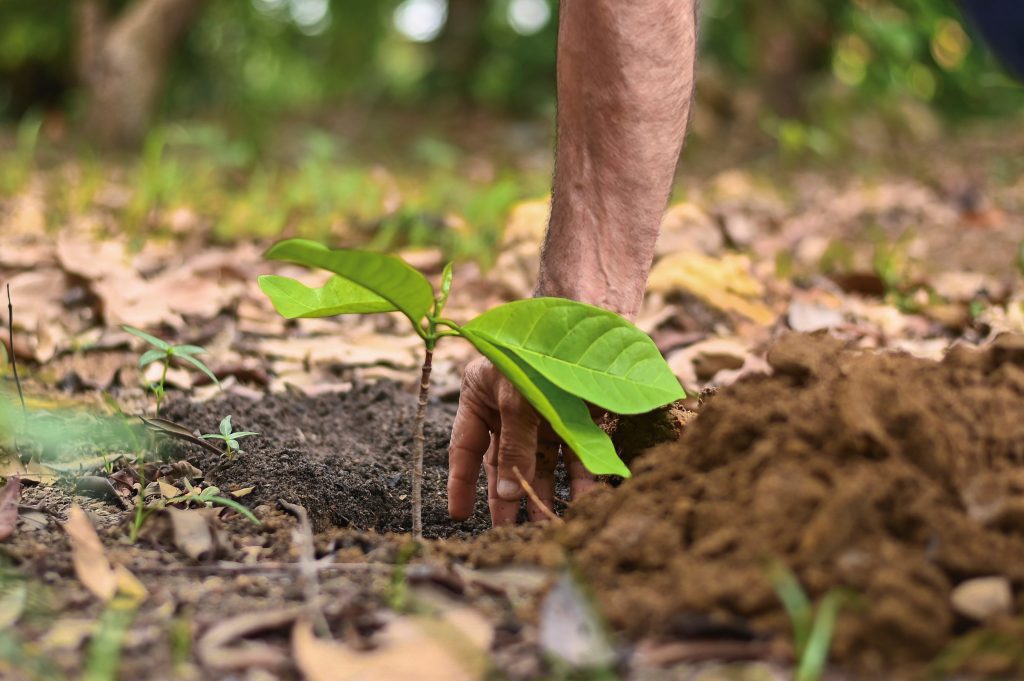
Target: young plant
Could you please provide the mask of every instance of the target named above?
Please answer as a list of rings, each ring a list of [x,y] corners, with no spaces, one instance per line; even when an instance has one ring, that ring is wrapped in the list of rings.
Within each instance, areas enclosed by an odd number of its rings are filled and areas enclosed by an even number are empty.
[[[322,288],[312,288],[286,277],[267,275],[259,277],[259,286],[285,318],[315,317],[400,311],[425,344],[415,425],[412,470],[413,535],[421,537],[422,476],[425,420],[433,351],[440,338],[461,336],[490,360],[515,386],[592,473],[629,477],[630,473],[617,454],[607,434],[592,421],[587,402],[620,415],[643,413],[686,396],[652,340],[624,318],[600,308],[560,298],[537,298],[509,303],[492,309],[461,325],[443,316],[452,283],[451,265],[445,268],[438,293],[422,274],[397,257],[378,253],[344,249],[332,250],[308,240],[292,239],[274,244],[265,257],[328,270],[336,274]]]
[[[774,563],[769,568],[769,575],[777,594],[788,614],[793,628],[794,639],[793,644],[796,667],[794,671],[794,681],[819,681],[823,677],[836,622],[840,609],[845,605],[856,602],[853,593],[847,590],[835,588],[827,592],[815,609],[806,593],[791,570],[782,563]]]
[[[208,507],[218,505],[234,510],[257,525],[261,524],[254,514],[247,508],[235,500],[221,496],[219,488],[214,486],[207,487],[200,490],[193,488],[185,479],[186,492],[172,497],[163,496],[147,505],[145,501],[146,491],[146,485],[144,477],[140,477],[139,488],[136,498],[136,511],[132,526],[130,539],[132,543],[136,541],[146,520],[154,514],[170,506],[196,504]],[[142,470],[140,466],[140,475]]]
[[[233,431],[231,423],[231,415],[228,415],[219,423],[219,434],[204,434],[200,436],[203,439],[213,439],[222,440],[225,444],[225,453],[228,459],[232,459],[234,454],[239,451],[239,445],[238,440],[243,437],[259,435],[259,433],[247,431]]]
[[[140,370],[153,362],[160,361],[164,364],[159,382],[150,385],[150,389],[153,393],[156,400],[156,414],[159,415],[161,404],[165,394],[165,385],[167,373],[172,361],[176,358],[184,361],[205,374],[215,383],[220,384],[214,373],[200,360],[194,356],[198,354],[206,354],[206,350],[200,346],[192,345],[172,345],[137,328],[127,325],[122,325],[123,330],[147,342],[153,348],[141,354],[138,364]]]

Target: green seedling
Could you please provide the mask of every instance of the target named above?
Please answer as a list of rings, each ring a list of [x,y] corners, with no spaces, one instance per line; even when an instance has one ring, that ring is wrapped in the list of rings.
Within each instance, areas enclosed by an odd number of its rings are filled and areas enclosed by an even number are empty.
[[[247,431],[233,431],[231,423],[231,415],[227,415],[219,424],[219,433],[215,434],[204,434],[200,436],[203,439],[213,439],[222,440],[225,444],[225,453],[228,459],[232,459],[234,454],[240,450],[238,439],[250,436],[259,435],[259,433]]]
[[[161,404],[165,395],[165,387],[167,372],[173,360],[180,359],[206,375],[215,383],[219,385],[219,381],[207,365],[194,356],[198,354],[206,354],[206,350],[200,346],[192,345],[172,345],[137,328],[127,325],[121,325],[123,330],[145,341],[153,347],[140,356],[138,364],[140,370],[154,362],[160,361],[164,364],[159,382],[150,385],[150,389],[153,393],[156,401],[156,413],[159,414]]]
[[[815,609],[808,596],[791,570],[780,562],[769,567],[769,574],[776,592],[788,614],[793,628],[793,645],[796,662],[793,681],[820,681],[823,676],[839,611],[844,606],[855,602],[855,595],[846,589],[832,589],[824,595]]]
[[[146,520],[154,514],[170,506],[182,505],[186,507],[191,504],[195,504],[208,507],[216,505],[225,507],[236,511],[257,525],[261,524],[254,514],[247,508],[235,500],[220,496],[220,488],[213,486],[207,487],[200,490],[194,488],[185,480],[187,491],[182,494],[168,498],[163,496],[147,505],[144,501],[146,486],[144,477],[139,484],[139,490],[136,496],[136,511],[131,533],[131,542],[136,541]]]
[[[293,279],[272,275],[261,276],[258,283],[280,314],[288,319],[400,311],[425,344],[414,433],[412,476],[413,535],[418,538],[422,534],[421,506],[425,419],[433,352],[440,338],[461,336],[491,361],[514,385],[593,474],[631,475],[615,450],[609,437],[592,419],[587,402],[618,414],[640,414],[685,397],[684,391],[650,338],[621,316],[593,306],[558,298],[537,298],[500,305],[461,325],[443,315],[452,285],[452,265],[445,267],[438,292],[422,274],[399,258],[379,253],[344,249],[333,250],[312,241],[292,238],[272,246],[265,257],[332,271],[335,275],[322,288],[311,288]]]

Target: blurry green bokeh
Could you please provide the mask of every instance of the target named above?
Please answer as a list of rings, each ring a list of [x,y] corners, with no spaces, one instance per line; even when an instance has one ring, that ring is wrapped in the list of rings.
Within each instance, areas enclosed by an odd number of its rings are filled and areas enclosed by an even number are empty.
[[[552,0],[242,0],[210,2],[177,54],[163,108],[170,116],[218,115],[258,132],[272,126],[278,115],[345,107],[457,102],[509,113],[549,113],[553,104],[557,3]],[[894,97],[925,101],[947,115],[996,114],[1018,109],[1024,100],[1019,89],[998,68],[963,21],[953,0],[781,0],[772,4],[750,0],[704,0],[702,23],[702,59],[731,81],[760,87],[781,118],[803,111],[822,93],[862,105],[876,106]],[[0,4],[0,119],[15,119],[31,108],[76,110],[73,0],[6,0]],[[108,3],[115,9],[130,4],[129,0]]]

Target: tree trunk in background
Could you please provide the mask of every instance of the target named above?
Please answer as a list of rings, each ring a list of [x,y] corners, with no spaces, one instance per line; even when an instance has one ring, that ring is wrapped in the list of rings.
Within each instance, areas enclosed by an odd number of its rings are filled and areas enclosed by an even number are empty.
[[[777,115],[786,118],[800,118],[806,114],[806,87],[810,76],[827,67],[831,40],[835,32],[835,2],[830,3],[817,0],[784,0],[780,2],[755,2],[750,3],[747,25],[755,53],[754,70],[764,99]]]
[[[92,141],[103,145],[126,146],[138,144],[145,135],[163,89],[168,64],[172,51],[197,16],[205,0],[136,0],[113,20],[109,21],[99,0],[83,0],[78,7],[77,28],[78,38],[77,71],[88,97],[88,105],[84,125],[86,134]]]
[[[433,47],[436,60],[430,81],[431,89],[453,95],[460,100],[469,102],[472,98],[471,87],[472,75],[478,61],[485,50],[483,24],[489,3],[479,0],[449,0],[447,20]]]

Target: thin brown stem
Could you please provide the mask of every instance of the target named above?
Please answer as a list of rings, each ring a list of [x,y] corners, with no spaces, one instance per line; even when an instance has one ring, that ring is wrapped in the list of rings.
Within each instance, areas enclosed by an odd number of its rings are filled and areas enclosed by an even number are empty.
[[[8,310],[8,324],[11,366],[23,413],[27,417],[27,413],[25,401],[21,384],[17,369],[16,354],[14,346],[13,325],[13,306],[9,284],[7,284]]]
[[[422,368],[418,405],[416,416],[412,473],[412,528],[414,539],[422,539],[422,497],[423,467],[425,444],[424,428],[426,417],[433,352],[432,348],[426,348]]]
[[[557,524],[564,523],[563,519],[558,516],[541,500],[532,487],[522,474],[517,466],[513,466],[513,472],[528,497],[548,519]]]

